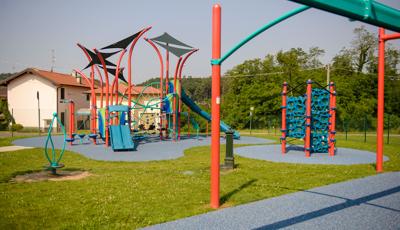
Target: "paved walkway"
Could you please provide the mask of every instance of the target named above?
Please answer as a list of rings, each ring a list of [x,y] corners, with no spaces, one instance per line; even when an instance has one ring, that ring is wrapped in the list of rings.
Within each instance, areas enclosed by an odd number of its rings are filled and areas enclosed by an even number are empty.
[[[92,159],[110,161],[142,161],[165,160],[169,160],[178,158],[184,156],[184,150],[196,146],[206,146],[211,144],[211,137],[198,137],[200,138],[193,137],[189,138],[183,137],[182,141],[176,142],[170,140],[166,141],[160,141],[159,137],[154,137],[140,143],[136,151],[122,151],[114,152],[111,147],[106,148],[103,144],[94,145],[86,140],[84,144],[79,144],[79,141],[74,141],[77,143],[71,146],[67,144],[66,150],[74,151]],[[47,137],[35,137],[33,138],[28,138],[15,140],[12,144],[16,145],[34,147],[39,147],[43,148]],[[238,140],[234,140],[234,144],[265,144],[274,142],[274,141],[261,138],[243,136]],[[53,141],[56,148],[61,148],[63,141],[63,136],[53,136]],[[221,143],[225,143],[225,139],[221,137]]]
[[[376,163],[376,153],[361,150],[346,148],[337,148],[335,152],[335,156],[331,156],[327,153],[312,153],[310,157],[305,157],[304,148],[303,146],[291,145],[287,147],[287,153],[283,155],[281,152],[281,145],[267,145],[247,146],[243,147],[235,148],[234,152],[238,155],[249,158],[271,161],[276,162],[298,163],[305,164],[328,164],[341,165],[364,164]],[[384,161],[390,160],[385,156]]]
[[[298,192],[247,204],[215,211],[200,215],[158,225],[151,226],[145,229],[151,230],[162,229],[211,229],[226,230],[241,229],[304,229],[308,230],[317,229],[400,229],[400,172],[394,172],[369,177]]]
[[[33,147],[17,146],[3,146],[5,147],[0,147],[0,152],[4,152],[15,151],[25,149],[32,149]]]

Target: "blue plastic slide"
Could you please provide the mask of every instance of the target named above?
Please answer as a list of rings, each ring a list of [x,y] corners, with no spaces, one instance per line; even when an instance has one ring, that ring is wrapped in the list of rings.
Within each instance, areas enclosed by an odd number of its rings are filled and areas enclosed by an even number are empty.
[[[200,108],[193,100],[188,97],[183,89],[182,88],[182,93],[181,98],[182,102],[186,105],[193,111],[198,114],[205,119],[210,122],[211,121],[211,117],[210,114],[209,114]],[[221,131],[225,132],[229,130],[232,130],[231,127],[226,124],[222,121],[221,120],[220,125]],[[240,133],[234,130],[234,139],[240,139]]]
[[[110,131],[111,145],[113,150],[116,151],[136,150],[136,147],[132,140],[130,133],[129,126],[127,125],[111,125],[110,127]]]

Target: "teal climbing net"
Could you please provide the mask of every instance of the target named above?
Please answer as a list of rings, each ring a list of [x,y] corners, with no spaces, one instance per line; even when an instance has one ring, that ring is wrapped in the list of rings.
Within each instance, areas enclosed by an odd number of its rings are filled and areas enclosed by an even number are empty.
[[[314,88],[312,89],[311,112],[312,115],[311,120],[311,152],[326,153],[328,152],[328,148],[329,114],[329,100],[330,94],[327,90],[323,89]]]
[[[306,107],[305,105],[306,97],[302,96],[297,96],[299,97],[288,97],[287,99],[286,126],[287,127],[286,136],[289,137],[294,138],[301,139],[305,137],[305,119]]]
[[[329,112],[329,100],[330,94],[328,90],[315,88],[312,89],[311,112],[311,152],[328,153]],[[307,98],[305,94],[304,96],[291,97],[287,97],[286,116],[286,137],[298,139],[304,139],[306,134],[306,102]]]

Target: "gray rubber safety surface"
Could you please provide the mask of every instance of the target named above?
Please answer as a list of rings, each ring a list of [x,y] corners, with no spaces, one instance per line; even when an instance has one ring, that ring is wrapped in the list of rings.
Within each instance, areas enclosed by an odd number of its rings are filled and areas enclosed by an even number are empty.
[[[211,230],[216,229],[220,230],[247,229],[303,229],[307,230],[320,229],[358,229],[362,230],[369,229],[400,229],[400,172],[394,172],[377,175],[307,190],[233,207],[219,210],[200,215],[148,227],[147,230],[168,229],[206,229]]]
[[[191,137],[189,138],[185,136],[180,141],[175,142],[171,140],[160,141],[159,137],[149,137],[139,143],[136,151],[118,151],[114,152],[111,147],[106,148],[103,144],[94,145],[88,140],[84,140],[81,145],[79,140],[74,141],[73,145],[71,146],[67,144],[66,149],[83,155],[91,159],[109,161],[143,161],[166,160],[175,159],[184,156],[184,150],[196,146],[206,146],[211,144],[211,137]],[[44,136],[38,137],[14,140],[13,145],[32,147],[39,147],[44,148],[45,142],[47,137]],[[234,140],[234,144],[265,144],[274,142],[274,141],[261,138],[243,136],[238,140]],[[61,149],[63,142],[63,136],[53,136],[53,141],[56,149]],[[221,137],[221,143],[224,144],[226,140]]]
[[[255,146],[251,146],[239,147],[234,149],[234,153],[243,157],[264,160],[276,162],[299,163],[304,164],[327,164],[342,165],[363,164],[376,163],[376,154],[372,152],[366,151],[347,148],[337,148],[335,152],[335,156],[331,156],[327,153],[312,153],[310,157],[305,157],[304,148],[300,146],[295,145],[287,146],[287,150],[286,154],[282,154],[281,149],[281,145],[259,145]],[[384,161],[390,160],[385,156]]]

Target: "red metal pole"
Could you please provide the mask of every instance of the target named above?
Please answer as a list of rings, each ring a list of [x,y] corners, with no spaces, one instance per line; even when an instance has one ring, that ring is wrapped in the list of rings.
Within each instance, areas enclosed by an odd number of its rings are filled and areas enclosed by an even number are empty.
[[[178,140],[180,140],[180,116],[182,105],[181,94],[182,96],[182,72],[184,65],[187,60],[191,55],[199,50],[200,49],[195,49],[191,51],[185,56],[180,65],[178,77],[179,79],[179,100],[179,107],[178,128]]]
[[[90,69],[90,76],[91,80],[87,82],[91,88],[91,104],[92,102],[91,109],[91,131],[94,135],[96,132],[96,96],[94,88],[94,81],[95,83],[94,74],[94,66],[96,65],[92,65]],[[77,45],[84,53],[89,62],[89,64],[92,60],[92,59],[89,54],[85,47],[84,48],[81,44],[77,43]],[[93,143],[96,144],[96,139],[95,140],[94,138]]]
[[[100,89],[101,87],[100,95],[101,93],[100,98],[100,108],[103,108],[103,104],[104,98],[103,99],[104,94],[103,79],[102,75],[98,67],[97,66],[96,64],[95,69],[96,71],[99,76],[100,82]],[[97,105],[97,102],[96,103]]]
[[[381,37],[385,40],[384,41],[395,39],[400,39],[400,33],[395,33],[393,34],[383,34],[383,37]]]
[[[119,85],[119,81],[120,65],[123,57],[126,52],[126,49],[124,49],[121,53],[118,60],[116,68],[115,76],[114,80],[113,85],[115,85],[115,102],[116,106],[118,103],[119,91],[118,87]],[[117,114],[116,119],[116,123],[118,124],[119,122],[119,118]],[[114,90],[113,93],[111,94],[114,94]]]
[[[188,124],[187,122],[188,128],[188,136],[190,139],[190,110],[188,107],[188,122],[187,120]]]
[[[108,110],[109,102],[109,81],[107,69],[104,59],[101,54],[97,49],[94,49],[95,52],[99,59],[102,64],[105,76],[106,88],[106,101],[105,120],[105,144],[108,148],[109,144],[109,128],[108,130],[109,122],[109,114]]]
[[[169,92],[169,52],[166,48],[166,75],[165,73],[166,79],[166,88],[165,86],[166,92],[166,96]],[[168,43],[166,44],[167,46],[168,48]]]
[[[311,147],[310,145],[311,141],[311,109],[312,91],[312,81],[309,79],[307,82],[307,91],[306,110],[306,127],[305,146],[305,151],[306,157],[310,157]]]
[[[330,156],[334,156],[334,148],[332,136],[333,135],[332,131],[334,130],[333,127],[332,120],[333,122],[333,114],[334,110],[333,99],[334,86],[333,82],[330,82],[329,85],[329,106],[330,106],[329,110],[328,129],[328,151]]]
[[[91,91],[94,92],[94,84],[91,84],[91,80],[89,80],[89,78],[81,71],[77,69],[74,69],[74,71],[80,75],[82,77],[83,77],[87,84],[91,87]],[[94,126],[92,126],[92,129],[91,131],[94,135],[96,132],[96,122],[94,122]],[[91,119],[95,121],[96,119],[96,109],[94,109],[94,112],[92,109],[92,116],[93,116],[94,113],[94,117],[91,117],[93,118]],[[94,138],[94,144],[96,144],[96,140]],[[92,102],[93,104],[93,101]]]
[[[173,119],[173,128],[174,132],[173,133],[174,137],[174,141],[177,141],[178,116],[179,116],[178,112],[177,103],[177,97],[180,95],[177,95],[178,90],[177,89],[177,77],[179,69],[180,64],[182,60],[182,57],[179,57],[178,61],[176,65],[174,76],[174,87],[173,94],[174,92],[173,109],[174,116]]]
[[[132,107],[132,103],[131,99],[132,95],[131,93],[132,77],[132,61],[133,49],[135,45],[142,35],[152,28],[153,27],[148,27],[144,29],[143,29],[135,39],[133,40],[129,50],[128,61],[128,107],[130,108]],[[128,119],[128,123],[130,129],[131,127],[131,114],[129,114]]]
[[[165,95],[167,96],[169,93],[169,52],[167,48],[166,51],[166,67],[165,82],[166,86],[165,87],[166,92]],[[168,137],[169,133],[168,135],[169,123],[169,116],[171,115],[166,114],[166,121],[167,119],[166,126],[166,134]],[[168,48],[168,43],[166,44],[167,46]]]
[[[74,118],[75,120],[74,113],[74,102],[71,100],[69,103],[69,108],[70,118],[69,127],[70,139],[74,138],[73,137],[74,129]],[[70,145],[72,145],[72,142],[70,142]]]
[[[378,94],[377,98],[378,102],[377,109],[377,144],[376,167],[376,172],[383,172],[383,143],[384,121],[384,74],[385,68],[384,70],[385,56],[385,42],[384,38],[385,31],[383,28],[379,28],[379,39],[378,62]]]
[[[211,152],[211,198],[210,203],[211,207],[215,209],[219,207],[219,196],[220,174],[220,88],[221,68],[220,64],[212,64],[212,114],[211,127],[212,131]],[[221,58],[221,7],[218,3],[213,6],[212,19],[212,58],[213,60]]]
[[[281,133],[282,131],[281,144],[281,148],[282,154],[285,154],[286,152],[286,137],[287,131],[286,122],[287,104],[287,82],[285,82],[283,83],[282,100],[282,122],[281,127],[282,125]]]
[[[179,93],[178,113],[178,141],[180,141],[181,131],[181,120],[182,104],[181,96],[182,94],[182,77],[180,74],[178,77],[179,87],[178,91]],[[183,67],[182,65],[181,67]]]
[[[159,59],[160,65],[160,106],[160,119],[160,140],[162,140],[162,135],[163,119],[162,115],[163,101],[163,82],[164,66],[163,59],[160,51],[157,47],[150,39],[144,38],[153,48],[156,52]]]
[[[331,128],[331,142],[330,155],[333,156],[335,155],[335,143],[336,145],[335,137],[336,131],[335,127],[336,123],[336,91],[333,91],[332,102],[332,111]]]

